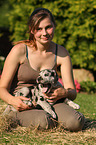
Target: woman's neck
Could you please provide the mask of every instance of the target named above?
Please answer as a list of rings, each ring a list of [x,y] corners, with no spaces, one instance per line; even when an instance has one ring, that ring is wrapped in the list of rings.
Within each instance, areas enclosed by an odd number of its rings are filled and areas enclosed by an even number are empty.
[[[46,51],[50,50],[52,43],[52,42],[44,44],[38,43],[37,41],[36,45],[37,43],[37,50],[40,51]]]

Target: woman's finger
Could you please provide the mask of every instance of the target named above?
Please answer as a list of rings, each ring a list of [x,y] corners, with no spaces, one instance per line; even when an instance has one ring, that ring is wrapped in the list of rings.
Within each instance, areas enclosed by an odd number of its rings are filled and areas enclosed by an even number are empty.
[[[49,99],[50,100],[56,99],[58,97],[54,95],[52,96],[50,96]]]
[[[49,92],[48,97],[54,96],[54,93],[50,93]]]
[[[32,99],[22,96],[20,96],[20,99],[23,100],[30,100]]]
[[[53,103],[57,101],[57,99],[49,100],[50,99],[46,100],[50,103]]]
[[[19,111],[28,110],[32,108],[30,107],[23,102],[22,102],[20,107],[19,110]]]

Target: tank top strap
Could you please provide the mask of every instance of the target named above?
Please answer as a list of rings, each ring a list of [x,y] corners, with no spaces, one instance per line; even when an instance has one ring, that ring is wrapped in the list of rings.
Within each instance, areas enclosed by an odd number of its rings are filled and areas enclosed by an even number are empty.
[[[57,57],[58,45],[56,43],[55,55],[55,64],[57,60]]]
[[[57,60],[57,57],[58,45],[56,43],[55,55],[55,64]],[[28,60],[28,49],[26,44],[26,57]]]
[[[28,49],[26,44],[26,57],[28,60]]]

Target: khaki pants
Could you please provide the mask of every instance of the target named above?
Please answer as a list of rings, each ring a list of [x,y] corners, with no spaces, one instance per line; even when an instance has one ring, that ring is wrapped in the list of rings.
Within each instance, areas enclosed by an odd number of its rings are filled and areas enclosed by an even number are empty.
[[[59,124],[60,124],[66,129],[72,131],[77,131],[82,130],[83,125],[84,127],[84,122],[85,118],[84,118],[83,114],[75,110],[71,107],[67,105],[64,103],[58,103],[52,106],[54,107],[56,114],[57,112],[58,120],[56,121],[55,122],[53,118],[52,120],[52,117],[43,110],[41,109],[36,109],[28,110],[20,112],[11,112],[10,115],[16,119],[19,120],[20,125],[23,126],[27,127],[31,125],[35,127],[39,126],[41,128],[46,129],[55,127]]]

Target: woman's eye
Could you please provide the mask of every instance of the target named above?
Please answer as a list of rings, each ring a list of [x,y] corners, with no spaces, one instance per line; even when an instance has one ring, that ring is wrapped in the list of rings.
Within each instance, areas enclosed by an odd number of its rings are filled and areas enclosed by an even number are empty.
[[[39,31],[42,29],[40,28],[35,29],[38,31]]]
[[[52,28],[52,25],[48,26],[45,28],[48,29]]]

